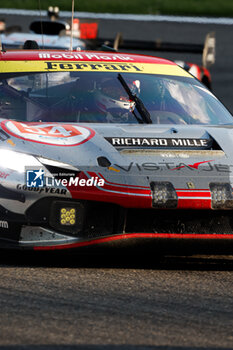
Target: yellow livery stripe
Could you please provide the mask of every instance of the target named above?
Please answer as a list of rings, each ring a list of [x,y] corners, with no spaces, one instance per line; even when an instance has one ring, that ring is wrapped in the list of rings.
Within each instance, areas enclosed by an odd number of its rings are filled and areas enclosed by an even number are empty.
[[[104,72],[134,73],[156,74],[189,77],[190,76],[186,71],[175,65],[163,64],[140,63],[118,62],[90,62],[83,61],[79,62],[75,61],[11,61],[0,61],[0,72],[3,73],[33,72],[46,72],[69,71],[81,71]]]

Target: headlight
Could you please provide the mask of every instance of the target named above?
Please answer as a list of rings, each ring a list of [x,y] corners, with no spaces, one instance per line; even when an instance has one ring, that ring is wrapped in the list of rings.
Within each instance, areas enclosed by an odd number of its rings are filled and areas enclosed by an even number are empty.
[[[25,167],[37,166],[42,166],[40,162],[33,156],[28,154],[12,151],[13,150],[0,149],[0,166],[4,168],[6,168],[17,171],[21,173],[25,172]]]
[[[178,200],[177,195],[175,189],[172,184],[173,183],[167,182],[151,182],[150,185],[152,192],[152,206],[155,208],[176,208],[178,203]]]
[[[228,209],[233,208],[233,199],[232,188],[230,184],[231,183],[210,183],[209,185],[211,193],[212,204],[212,208],[215,209]]]

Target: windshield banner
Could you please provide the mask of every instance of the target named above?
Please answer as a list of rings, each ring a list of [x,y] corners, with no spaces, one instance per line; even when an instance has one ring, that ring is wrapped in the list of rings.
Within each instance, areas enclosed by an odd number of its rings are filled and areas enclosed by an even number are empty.
[[[188,77],[190,78],[190,75],[186,71],[175,65],[159,64],[144,63],[114,62],[85,62],[63,61],[65,62],[57,61],[0,61],[0,71],[3,73],[9,73],[32,72],[54,72],[75,71],[106,72],[139,73],[168,75]]]

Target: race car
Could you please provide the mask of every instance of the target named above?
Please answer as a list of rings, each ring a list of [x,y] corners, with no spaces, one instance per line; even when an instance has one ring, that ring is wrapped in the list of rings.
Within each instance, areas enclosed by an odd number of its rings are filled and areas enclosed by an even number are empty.
[[[232,213],[233,205],[232,151],[233,129],[233,117],[211,92],[191,75],[173,62],[163,59],[144,55],[83,51],[67,51],[19,50],[0,53],[0,248],[17,248],[37,250],[58,250],[126,243],[127,245],[145,242],[204,241],[229,241],[233,239]]]

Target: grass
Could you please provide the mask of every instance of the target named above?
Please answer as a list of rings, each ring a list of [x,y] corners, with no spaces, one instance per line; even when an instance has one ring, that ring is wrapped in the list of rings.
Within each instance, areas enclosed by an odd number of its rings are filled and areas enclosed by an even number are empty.
[[[160,14],[181,15],[204,16],[227,17],[233,17],[233,0],[155,0],[75,0],[75,10],[77,11],[119,13],[150,14]],[[41,3],[41,9],[47,9],[49,5],[55,6],[59,6],[61,10],[71,10],[71,0],[8,0],[6,1],[0,0],[0,8],[10,8],[33,9],[37,9],[39,8],[38,4]]]

